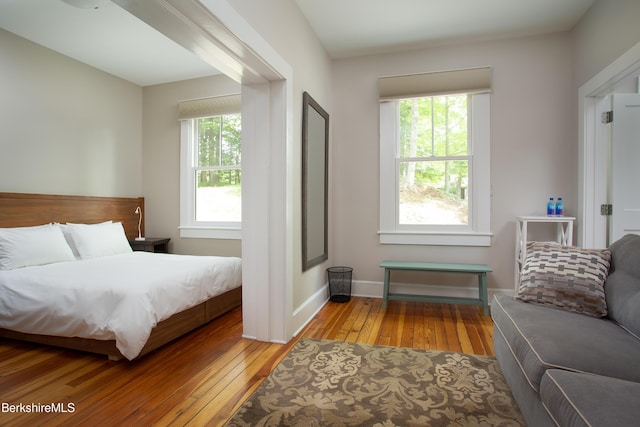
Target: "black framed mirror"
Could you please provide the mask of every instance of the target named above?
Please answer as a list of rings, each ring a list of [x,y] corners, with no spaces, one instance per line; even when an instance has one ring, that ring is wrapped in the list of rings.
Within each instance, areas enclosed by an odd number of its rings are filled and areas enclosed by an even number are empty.
[[[328,259],[328,149],[329,127],[329,114],[305,91],[303,95],[302,126],[302,269],[304,271],[323,262]]]

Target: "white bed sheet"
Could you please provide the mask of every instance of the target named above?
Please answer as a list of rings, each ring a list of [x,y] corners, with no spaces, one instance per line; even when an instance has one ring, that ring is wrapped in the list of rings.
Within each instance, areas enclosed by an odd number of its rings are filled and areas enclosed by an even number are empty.
[[[143,348],[152,330],[158,323],[174,314],[194,306],[212,297],[241,285],[241,259],[234,257],[197,256],[138,252],[133,252],[94,259],[28,267],[0,272],[0,328],[25,333],[106,340],[115,340],[118,350],[129,360],[135,358]]]

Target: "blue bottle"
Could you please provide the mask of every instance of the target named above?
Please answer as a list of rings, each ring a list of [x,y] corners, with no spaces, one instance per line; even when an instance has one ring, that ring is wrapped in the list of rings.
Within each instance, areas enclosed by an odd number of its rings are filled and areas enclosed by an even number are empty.
[[[548,202],[547,205],[547,216],[555,216],[556,214],[556,204],[553,197],[550,197]]]
[[[563,201],[562,197],[558,197],[555,210],[555,214],[558,216],[563,216],[564,214],[564,208]]]

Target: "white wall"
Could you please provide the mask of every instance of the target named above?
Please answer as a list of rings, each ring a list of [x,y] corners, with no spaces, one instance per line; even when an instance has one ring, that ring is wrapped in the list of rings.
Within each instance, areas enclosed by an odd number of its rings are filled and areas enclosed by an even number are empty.
[[[292,192],[293,208],[293,306],[294,312],[301,309],[319,291],[326,282],[325,268],[331,265],[334,254],[330,251],[328,261],[303,273],[301,267],[301,147],[302,95],[305,90],[330,114],[330,126],[334,119],[331,86],[331,61],[294,2],[289,0],[274,0],[257,2],[253,0],[229,0],[231,5],[290,66],[293,71],[293,154],[294,164],[290,165],[293,173]],[[329,222],[329,230],[333,229],[331,216]],[[330,151],[333,144],[330,140]]]
[[[222,256],[241,256],[241,240],[233,240],[181,238],[178,229],[180,221],[180,126],[178,118],[178,102],[185,100],[240,93],[241,89],[240,85],[223,75],[209,77],[178,82],[144,87],[143,92],[143,117],[142,121],[143,137],[143,153],[142,162],[146,215],[146,233],[149,237],[171,237],[170,248],[171,252],[183,254],[215,255]]]
[[[0,29],[0,58],[2,71],[0,77],[0,191],[11,192],[134,197],[142,195],[141,170],[141,121],[142,89],[138,86],[51,51]]]
[[[577,89],[632,47],[640,41],[640,26],[638,22],[640,15],[640,2],[636,0],[622,0],[604,1],[600,0],[594,3],[572,32],[573,40],[574,66],[574,81],[575,93],[577,97]]]
[[[543,214],[548,196],[564,196],[566,212],[571,215],[576,208],[577,167],[576,142],[572,135],[574,100],[571,96],[571,41],[568,33],[547,36],[449,46],[384,55],[370,56],[333,61],[333,147],[331,172],[334,184],[331,191],[333,224],[331,249],[334,263],[353,267],[355,281],[381,282],[384,274],[379,264],[382,259],[451,262],[487,263],[495,270],[489,277],[489,288],[513,289],[514,272],[515,218],[520,215]],[[378,241],[379,213],[379,179],[377,78],[381,76],[466,68],[490,65],[493,69],[493,91],[491,99],[491,154],[492,214],[491,227],[494,234],[490,248],[396,245],[380,245]],[[405,276],[404,280],[414,283],[423,282],[424,278]],[[547,237],[545,230],[539,230],[538,237]],[[450,279],[442,276],[441,282]]]

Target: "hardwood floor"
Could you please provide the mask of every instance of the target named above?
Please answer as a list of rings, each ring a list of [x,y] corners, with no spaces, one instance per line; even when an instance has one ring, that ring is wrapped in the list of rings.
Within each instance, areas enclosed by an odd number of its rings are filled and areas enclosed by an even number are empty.
[[[222,425],[255,389],[300,338],[305,337],[375,344],[493,355],[493,324],[490,317],[484,317],[478,307],[470,306],[391,301],[386,311],[381,310],[381,299],[353,298],[347,304],[328,303],[296,338],[286,345],[258,342],[242,338],[241,309],[236,309],[191,333],[133,362],[113,362],[99,356],[5,340],[0,341],[0,426],[55,426],[59,425],[118,426],[138,425],[183,426]],[[45,405],[53,405],[68,411],[47,413]],[[32,408],[32,413],[10,411],[20,409]]]

